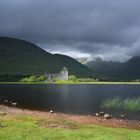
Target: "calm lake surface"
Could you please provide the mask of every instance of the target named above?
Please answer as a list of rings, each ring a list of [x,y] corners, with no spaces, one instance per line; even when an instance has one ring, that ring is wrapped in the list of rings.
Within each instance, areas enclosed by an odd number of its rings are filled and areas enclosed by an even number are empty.
[[[108,98],[115,97],[119,97],[123,99],[126,98],[135,98],[140,97],[140,85],[96,85],[92,84],[84,85],[68,85],[40,84],[39,85],[33,84],[0,84],[0,98],[4,99],[13,100],[13,101],[18,102],[18,107],[45,111],[54,110],[54,112],[68,113],[77,114],[89,114],[94,116],[95,112],[104,111],[107,113],[111,113],[115,117],[119,117],[121,113],[122,114],[125,114],[128,120],[129,119],[140,120],[140,111],[130,111],[118,110],[114,109],[104,110],[100,108],[101,105],[104,100]],[[3,103],[2,99],[1,101],[1,105]]]

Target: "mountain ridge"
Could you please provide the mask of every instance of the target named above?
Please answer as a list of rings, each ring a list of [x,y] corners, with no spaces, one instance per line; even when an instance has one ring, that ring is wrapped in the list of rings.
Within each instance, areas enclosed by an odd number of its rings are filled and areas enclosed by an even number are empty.
[[[57,54],[52,54],[46,51],[34,44],[30,42],[23,40],[14,38],[4,37],[0,37],[0,67],[1,65],[0,71],[0,75],[9,74],[28,74],[44,74],[45,72],[46,71],[50,73],[55,73],[60,71],[64,66],[68,68],[71,75],[75,75],[79,77],[88,77],[92,75],[93,74],[91,70],[74,59],[65,55]]]
[[[118,79],[124,79],[128,80],[133,79],[140,79],[140,56],[135,56],[131,58],[127,61],[122,63],[122,62],[105,61],[100,59],[100,60],[98,59],[94,61],[89,62],[85,65],[88,67],[98,73],[106,76],[107,77],[111,77],[115,79],[115,78]]]

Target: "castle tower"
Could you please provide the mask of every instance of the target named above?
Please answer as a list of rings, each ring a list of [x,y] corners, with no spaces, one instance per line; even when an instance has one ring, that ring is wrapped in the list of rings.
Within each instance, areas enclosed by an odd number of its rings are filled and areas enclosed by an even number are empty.
[[[68,69],[65,67],[64,66],[61,72],[60,71],[61,76],[61,80],[68,80]]]
[[[52,74],[48,74],[50,73],[45,72],[46,79],[49,81],[56,80],[68,80],[68,69],[66,67],[62,67],[64,68],[59,72],[61,73]]]

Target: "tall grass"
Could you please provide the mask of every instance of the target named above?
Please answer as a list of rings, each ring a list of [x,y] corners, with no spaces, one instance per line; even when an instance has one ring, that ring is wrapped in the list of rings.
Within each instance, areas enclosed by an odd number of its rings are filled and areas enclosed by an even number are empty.
[[[128,98],[122,99],[118,97],[113,97],[115,98],[111,98],[104,100],[102,104],[101,103],[101,108],[105,108],[120,109],[134,111],[140,111],[140,97],[138,98]]]

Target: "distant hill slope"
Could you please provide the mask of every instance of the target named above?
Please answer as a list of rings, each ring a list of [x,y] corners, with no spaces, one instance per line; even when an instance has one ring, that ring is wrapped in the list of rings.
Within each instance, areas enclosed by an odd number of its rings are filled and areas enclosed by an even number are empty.
[[[123,69],[123,73],[130,78],[135,78],[136,79],[140,78],[140,56],[135,56],[133,57],[125,63],[124,64],[122,68]]]
[[[140,79],[140,56],[134,56],[136,57],[132,57],[131,59],[124,63],[108,61],[104,61],[100,59],[96,59],[95,61],[89,62],[85,65],[87,66],[91,69],[98,73],[98,74],[103,75],[109,78],[114,79]]]
[[[52,55],[54,54],[49,53],[35,45],[29,42],[22,40],[4,37],[0,37],[0,75],[9,74],[44,74],[45,70],[46,71],[50,73],[55,73],[60,71],[63,67],[64,66],[68,68],[70,74],[75,75],[81,77],[91,76],[93,73],[90,69],[80,63],[74,59],[70,57],[64,55],[56,54]]]

